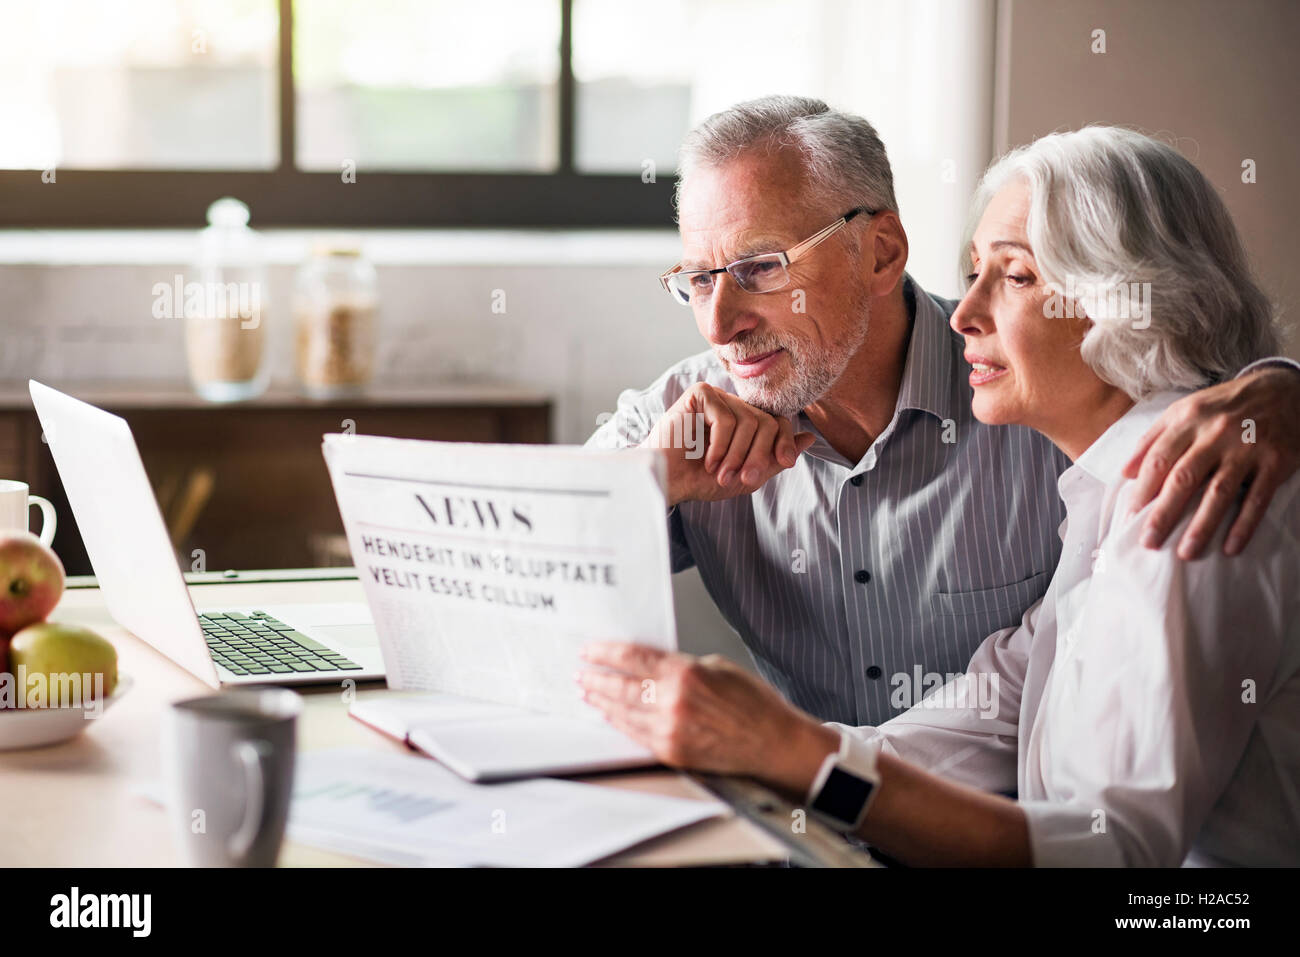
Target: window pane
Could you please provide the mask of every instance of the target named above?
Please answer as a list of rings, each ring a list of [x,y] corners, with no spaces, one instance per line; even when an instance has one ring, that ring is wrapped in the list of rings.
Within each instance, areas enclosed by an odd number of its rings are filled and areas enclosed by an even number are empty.
[[[836,107],[862,113],[875,120],[910,100],[909,87],[931,88],[945,66],[925,48],[923,29],[959,14],[964,0],[806,0],[794,5],[786,0],[662,0],[648,8],[638,0],[573,0],[573,65],[577,85],[575,162],[580,170],[594,172],[640,172],[644,160],[653,160],[659,173],[675,169],[675,153],[685,132],[710,114],[743,100],[780,92],[819,97]]]
[[[338,171],[350,163],[363,170],[494,170],[551,171],[558,163],[557,137],[560,6],[558,0],[398,0],[381,4],[364,4],[343,0],[308,0],[294,4],[298,166],[305,169]]]
[[[580,172],[641,172],[644,161],[653,160],[657,173],[669,174],[675,167],[675,151],[691,124],[694,83],[709,69],[720,48],[730,46],[734,40],[726,34],[701,44],[692,39],[706,17],[699,10],[717,5],[706,0],[662,0],[647,8],[637,0],[573,0],[572,56],[576,90],[575,163]],[[708,51],[701,63],[693,62],[699,47]],[[751,65],[761,71],[757,56]]]
[[[745,99],[776,93],[795,93],[832,99],[848,76],[861,76],[871,23],[882,15],[881,3],[837,0],[806,0],[794,5],[785,0],[664,0],[647,9],[637,0],[574,0],[573,59],[577,87],[575,163],[586,172],[641,172],[644,161],[653,159],[657,173],[674,171],[676,150],[686,131],[710,114]],[[635,30],[626,27],[634,18]]]
[[[275,0],[44,0],[38,3],[5,3],[0,44],[0,169],[84,168],[256,169],[274,167],[278,161],[277,103],[278,15]]]

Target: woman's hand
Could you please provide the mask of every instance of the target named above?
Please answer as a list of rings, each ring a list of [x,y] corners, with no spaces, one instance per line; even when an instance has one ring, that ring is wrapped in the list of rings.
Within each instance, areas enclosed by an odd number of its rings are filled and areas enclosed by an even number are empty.
[[[582,657],[596,667],[583,669],[576,675],[584,700],[601,710],[611,724],[651,750],[659,760],[670,766],[711,772],[751,776],[803,799],[826,755],[838,749],[838,734],[788,703],[774,688],[718,655],[697,657],[629,643],[601,642],[584,647]]]

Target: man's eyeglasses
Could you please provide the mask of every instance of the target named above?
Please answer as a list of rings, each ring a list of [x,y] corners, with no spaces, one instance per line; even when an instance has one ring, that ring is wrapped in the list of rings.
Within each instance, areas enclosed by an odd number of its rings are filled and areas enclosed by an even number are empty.
[[[708,301],[716,285],[714,277],[723,272],[728,273],[742,290],[752,293],[765,293],[780,290],[790,283],[788,267],[860,214],[874,215],[876,211],[857,206],[828,226],[802,242],[785,251],[762,254],[741,259],[717,269],[683,270],[680,262],[659,277],[662,286],[675,301],[683,305],[701,304]]]

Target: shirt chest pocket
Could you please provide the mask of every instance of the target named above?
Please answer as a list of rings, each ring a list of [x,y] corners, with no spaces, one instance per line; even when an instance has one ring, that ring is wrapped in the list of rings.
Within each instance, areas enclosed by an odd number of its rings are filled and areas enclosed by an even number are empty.
[[[1043,595],[1050,579],[1049,572],[1041,572],[1016,583],[973,591],[949,593],[938,592],[931,595],[931,609],[937,614],[956,618],[977,617],[1014,622],[1036,601]]]

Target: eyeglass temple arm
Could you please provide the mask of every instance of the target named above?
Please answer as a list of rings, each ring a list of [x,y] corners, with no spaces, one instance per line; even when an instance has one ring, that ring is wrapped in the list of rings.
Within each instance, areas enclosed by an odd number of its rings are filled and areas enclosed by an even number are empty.
[[[870,210],[865,207],[856,207],[818,233],[787,251],[787,259],[791,263],[828,238],[858,215],[864,213],[868,215],[874,215],[876,211]]]
[[[860,207],[856,207],[812,237],[786,251],[785,255],[787,263],[792,263],[797,259],[836,232],[859,214],[873,215],[878,211]],[[658,277],[662,286],[667,289],[670,276],[683,271],[683,264],[680,262]],[[710,270],[690,270],[694,272],[717,274],[728,270],[725,266]]]

